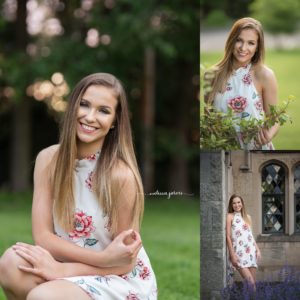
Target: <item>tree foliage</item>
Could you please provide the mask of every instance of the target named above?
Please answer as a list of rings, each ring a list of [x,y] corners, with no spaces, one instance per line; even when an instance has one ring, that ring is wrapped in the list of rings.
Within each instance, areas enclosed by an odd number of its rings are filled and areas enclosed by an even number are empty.
[[[279,0],[255,0],[250,7],[253,17],[261,21],[263,25],[269,32],[277,34],[280,33],[291,33],[295,31],[299,28],[300,20],[300,0],[287,0],[283,1]]]

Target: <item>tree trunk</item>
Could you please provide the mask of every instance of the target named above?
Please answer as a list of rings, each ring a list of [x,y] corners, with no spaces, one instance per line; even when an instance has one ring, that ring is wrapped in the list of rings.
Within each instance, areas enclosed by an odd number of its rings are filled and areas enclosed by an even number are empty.
[[[11,155],[10,171],[11,179],[11,187],[13,191],[24,191],[30,189],[30,148],[31,144],[30,119],[30,101],[24,94],[24,98],[14,104],[12,120]],[[27,1],[18,0],[17,19],[15,24],[16,42],[16,51],[25,51],[28,37],[26,26],[26,20],[27,12],[26,7]]]
[[[146,48],[144,55],[144,93],[142,111],[143,132],[142,147],[142,171],[144,182],[144,188],[146,193],[152,192],[154,187],[154,151],[153,147],[154,141],[153,133],[155,116],[155,51],[150,48]]]
[[[12,128],[12,135],[11,140],[12,144],[11,159],[11,186],[13,191],[25,191],[29,189],[30,185],[30,147],[31,143],[30,112],[30,102],[27,98],[21,102],[15,104],[13,109]]]
[[[190,193],[188,158],[187,152],[189,149],[188,135],[191,123],[189,116],[191,113],[194,99],[196,100],[194,95],[195,89],[192,84],[193,68],[185,63],[178,63],[178,88],[174,106],[174,119],[175,123],[173,125],[179,145],[178,149],[173,156],[169,168],[169,190],[184,193]]]

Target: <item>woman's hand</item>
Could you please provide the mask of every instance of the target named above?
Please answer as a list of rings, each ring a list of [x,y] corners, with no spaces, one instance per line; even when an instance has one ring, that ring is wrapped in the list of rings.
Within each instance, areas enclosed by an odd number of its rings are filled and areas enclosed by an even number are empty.
[[[267,144],[272,141],[273,136],[269,130],[265,128],[261,128],[257,135],[256,139],[256,143],[260,146],[262,146]]]
[[[31,273],[40,277],[46,280],[53,280],[58,278],[63,277],[63,270],[62,266],[63,264],[55,260],[49,252],[40,246],[36,246],[24,243],[18,243],[12,247],[18,255],[28,262],[32,267],[25,266],[19,265],[19,269],[25,272]]]
[[[258,263],[261,259],[261,253],[259,249],[257,247],[256,250],[256,259]]]
[[[142,246],[142,242],[139,233],[131,229],[130,230],[124,231],[119,234],[107,247],[104,251],[106,255],[107,267],[124,266],[133,263],[136,258],[138,253]]]
[[[230,259],[233,266],[238,269],[239,267],[239,263],[238,265],[239,261],[239,260],[236,254],[234,254],[230,256]]]

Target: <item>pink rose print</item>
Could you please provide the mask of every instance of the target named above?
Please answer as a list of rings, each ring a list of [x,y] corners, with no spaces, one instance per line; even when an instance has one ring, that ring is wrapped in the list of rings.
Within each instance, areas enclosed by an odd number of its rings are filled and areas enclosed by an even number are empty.
[[[90,237],[90,234],[95,230],[95,226],[94,228],[93,223],[92,216],[87,216],[84,212],[80,211],[75,213],[74,229],[73,231],[69,233],[69,237],[73,239],[76,238],[83,238]]]
[[[245,231],[248,230],[248,224],[245,223],[243,226],[243,230]]]
[[[247,254],[251,253],[250,252],[250,248],[251,247],[247,246],[245,251],[246,251]]]
[[[97,157],[96,154],[91,154],[93,155],[88,156],[86,159],[90,161],[96,160]]]
[[[129,292],[129,293],[126,298],[126,300],[140,300],[140,297],[139,299],[136,293]]]
[[[149,279],[150,275],[150,271],[148,267],[145,266],[142,271],[141,271],[139,275],[141,279],[145,280],[148,279]]]
[[[241,250],[237,252],[237,254],[240,258],[241,257],[243,256],[243,252]]]
[[[138,258],[137,261],[137,265],[141,267],[145,266],[144,265],[143,261],[142,260]]]
[[[236,223],[240,223],[241,222],[240,218],[237,218],[236,221]]]
[[[238,229],[235,233],[236,236],[239,237],[242,235],[241,231],[239,230]]]
[[[237,96],[239,97],[232,98],[232,99],[228,101],[228,106],[236,112],[239,113],[243,112],[247,105],[247,99],[241,96]]]
[[[85,181],[87,187],[92,193],[93,177],[93,171],[89,173],[88,177]]]
[[[250,234],[248,237],[248,241],[251,242],[252,240],[252,236]]]
[[[252,81],[250,73],[246,73],[248,74],[245,74],[242,80],[244,84],[249,85],[250,85]]]
[[[241,246],[243,245],[243,241],[241,239],[239,242],[240,247]]]
[[[260,100],[256,102],[255,101],[255,106],[257,110],[257,111],[262,112],[263,110],[263,105],[261,100]]]
[[[128,281],[129,279],[128,275],[121,275],[120,277],[125,280]]]

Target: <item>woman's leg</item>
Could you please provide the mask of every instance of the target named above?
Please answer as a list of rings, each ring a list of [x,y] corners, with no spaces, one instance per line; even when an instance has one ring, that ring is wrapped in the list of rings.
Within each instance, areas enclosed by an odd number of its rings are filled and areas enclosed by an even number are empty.
[[[49,281],[41,284],[36,287],[30,291],[26,299],[27,300],[72,300],[74,299],[79,300],[91,300],[90,296],[81,288],[75,284],[69,281],[65,280],[52,280],[54,281]]]
[[[255,283],[256,279],[256,274],[257,268],[253,267],[249,268],[249,269],[252,275],[252,277]]]
[[[252,275],[251,271],[250,273],[250,268],[242,268],[238,269],[238,270],[243,279],[247,280],[254,288],[255,286],[255,279]]]
[[[31,289],[35,287],[39,284],[45,282],[42,278],[36,276],[22,271],[18,269],[18,265],[30,266],[29,263],[16,254],[12,248],[8,248],[4,253],[0,259],[0,285],[3,289],[6,295],[8,300],[25,300],[28,293]]]

